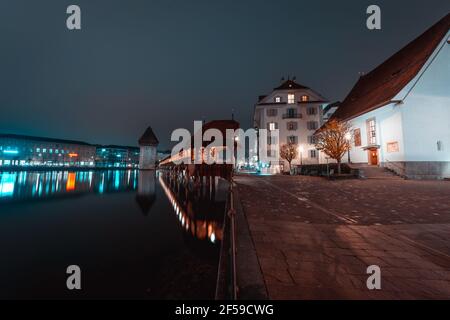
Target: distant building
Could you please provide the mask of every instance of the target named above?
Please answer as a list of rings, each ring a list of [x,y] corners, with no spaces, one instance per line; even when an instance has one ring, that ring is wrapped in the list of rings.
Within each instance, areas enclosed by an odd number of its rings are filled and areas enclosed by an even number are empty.
[[[94,145],[80,141],[30,136],[10,134],[0,134],[0,167],[82,167],[91,168],[95,167],[102,168],[120,167],[123,168],[137,168],[139,161],[139,148],[135,147],[121,146],[110,146]]]
[[[450,14],[447,14],[444,18],[368,74],[361,77],[342,104],[333,116],[341,120],[348,120],[354,129],[353,133],[354,139],[350,157],[352,162],[384,166],[410,178],[441,178],[450,177]]]
[[[280,141],[268,141],[269,145],[279,144],[279,146],[284,144],[291,143],[298,145],[300,153],[298,159],[294,160],[293,165],[308,164],[315,164],[319,163],[319,153],[315,148],[313,134],[320,126],[322,122],[322,110],[327,100],[317,92],[292,80],[286,80],[269,94],[265,96],[260,96],[259,100],[255,107],[254,114],[254,122],[255,128],[273,130],[279,129],[279,135]],[[284,160],[276,164],[270,164],[272,173],[288,170],[288,164]],[[273,156],[273,151],[268,150],[268,156]]]
[[[96,148],[96,166],[105,168],[110,167],[122,167],[137,168],[139,163],[139,159],[140,149],[137,147],[123,146],[119,146],[111,145],[105,146],[98,145]]]
[[[96,147],[87,143],[78,141],[48,138],[9,134],[0,134],[0,166],[66,166],[95,167],[95,161]]]
[[[327,122],[337,110],[339,107],[341,103],[340,101],[326,105],[323,109],[323,120],[322,118],[323,123]]]

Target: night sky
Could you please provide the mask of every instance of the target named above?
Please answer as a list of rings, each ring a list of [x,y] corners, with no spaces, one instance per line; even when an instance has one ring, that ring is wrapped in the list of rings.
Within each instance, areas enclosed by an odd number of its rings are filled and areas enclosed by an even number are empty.
[[[252,111],[258,95],[268,93],[279,83],[282,76],[295,75],[298,82],[311,87],[332,101],[343,99],[357,80],[359,71],[368,72],[421,33],[450,11],[450,0],[413,1],[409,0],[294,1],[280,0],[237,1],[201,0],[70,0],[38,1],[0,0],[0,132],[83,140],[92,143],[134,145],[147,126],[151,124],[161,143],[161,148],[168,148],[171,130],[181,127],[192,130],[193,120],[229,119],[234,108],[236,118],[243,127],[251,126]],[[80,5],[82,12],[82,31],[69,31],[66,27],[66,7],[71,4]],[[377,3],[382,9],[382,31],[369,31],[366,27],[366,7]]]

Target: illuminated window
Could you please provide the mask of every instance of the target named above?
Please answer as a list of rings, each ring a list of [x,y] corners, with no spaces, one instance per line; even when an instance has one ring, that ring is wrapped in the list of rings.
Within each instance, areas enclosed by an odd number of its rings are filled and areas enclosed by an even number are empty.
[[[268,126],[269,131],[273,131],[277,129],[277,124],[273,122],[271,123],[269,123]]]
[[[377,143],[376,130],[376,123],[375,119],[370,119],[367,121],[368,139],[369,145],[374,145]]]
[[[301,97],[301,101],[304,102],[308,102],[309,100],[309,96],[305,95],[302,95]]]
[[[53,149],[49,149],[49,153],[53,153]]]
[[[275,103],[281,103],[281,97],[277,96],[276,98],[275,96]]]
[[[41,149],[40,148],[36,148],[36,152],[38,152],[39,153]]]
[[[293,94],[288,94],[288,104],[294,104],[295,102],[295,95]]]
[[[42,151],[44,152],[42,153],[46,153],[47,151],[47,149],[45,147]]]
[[[59,150],[57,149],[55,149],[55,153],[58,154],[59,152]]]

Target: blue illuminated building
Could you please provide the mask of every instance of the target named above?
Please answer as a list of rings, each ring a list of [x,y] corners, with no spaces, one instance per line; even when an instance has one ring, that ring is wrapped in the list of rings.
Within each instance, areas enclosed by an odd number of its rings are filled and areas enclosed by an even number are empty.
[[[32,167],[59,168],[63,167],[80,168],[137,168],[139,161],[139,148],[135,147],[108,145],[110,146],[95,145],[80,141],[49,138],[10,134],[0,134],[0,169]]]

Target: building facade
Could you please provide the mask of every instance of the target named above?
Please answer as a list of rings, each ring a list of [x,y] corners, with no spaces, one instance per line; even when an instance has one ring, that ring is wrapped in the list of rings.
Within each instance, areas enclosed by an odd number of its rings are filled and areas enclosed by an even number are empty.
[[[403,176],[415,179],[450,178],[450,13],[443,19],[371,72],[361,77],[345,100],[333,116],[338,119],[350,122],[353,129],[353,144],[350,153],[352,162],[386,167]]]
[[[110,146],[94,145],[80,141],[68,140],[30,136],[10,134],[0,134],[0,168],[29,167],[52,167],[109,168],[113,167],[120,168],[137,168],[139,161],[139,148],[135,147],[119,146]]]
[[[27,136],[10,134],[0,134],[0,166],[70,166],[91,167],[95,167],[95,161],[96,147],[87,143],[78,141],[57,139]]]
[[[108,168],[112,167],[121,168],[136,168],[138,167],[140,151],[138,147],[122,146],[109,145],[107,146],[98,145],[96,148],[96,158],[95,162],[97,167]]]
[[[271,138],[268,138],[268,157],[273,156],[276,151],[274,148],[291,143],[297,145],[299,156],[292,163],[293,165],[310,164],[318,164],[320,161],[320,154],[316,149],[313,135],[322,123],[322,113],[323,107],[327,102],[325,98],[315,91],[292,80],[288,80],[283,82],[280,86],[274,89],[269,95],[260,97],[258,102],[255,106],[254,113],[254,124],[256,129],[266,129],[270,131],[279,130],[279,141],[275,141]],[[269,166],[269,173],[278,173],[282,171],[287,171],[289,167],[287,161],[281,160],[280,163],[262,164],[264,166]]]

